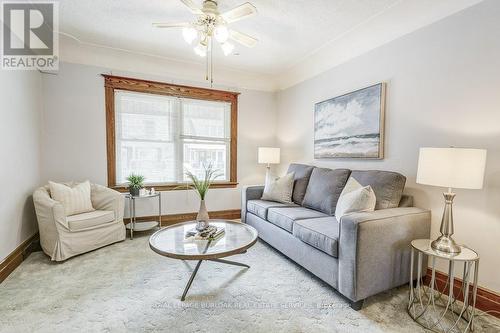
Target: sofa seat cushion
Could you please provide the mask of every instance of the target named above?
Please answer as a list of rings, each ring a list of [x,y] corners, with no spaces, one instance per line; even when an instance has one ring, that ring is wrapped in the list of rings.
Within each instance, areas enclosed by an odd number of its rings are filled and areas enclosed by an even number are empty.
[[[289,207],[296,206],[293,204],[285,204],[271,201],[263,200],[250,200],[248,201],[247,202],[247,211],[252,213],[252,214],[256,215],[265,220],[267,219],[268,211],[269,208],[274,207]]]
[[[115,217],[114,211],[96,210],[95,211],[79,214],[67,216],[67,221],[69,229],[73,231],[80,230],[97,226],[110,222],[114,221]]]
[[[327,215],[323,213],[313,210],[302,207],[274,207],[268,209],[268,215],[267,220],[271,223],[291,233],[293,230],[293,226],[294,222],[299,220],[306,219],[322,217],[326,217]]]
[[[300,220],[296,221],[293,226],[293,235],[302,241],[331,256],[338,258],[339,223],[335,217],[322,217],[324,218],[319,218]]]

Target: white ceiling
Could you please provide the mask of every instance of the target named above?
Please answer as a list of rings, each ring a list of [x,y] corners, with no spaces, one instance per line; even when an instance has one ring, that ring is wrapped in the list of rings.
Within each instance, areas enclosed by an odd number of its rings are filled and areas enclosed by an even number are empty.
[[[282,74],[286,74],[303,62],[309,61],[327,48],[334,49],[338,40],[339,46],[346,47],[345,40],[351,35],[363,29],[369,32],[371,25],[377,24],[377,35],[366,41],[371,48],[375,47],[374,38],[382,43],[387,39],[393,39],[478,2],[482,0],[249,0],[259,10],[257,15],[241,21],[233,23],[231,27],[256,37],[260,40],[257,46],[251,49],[238,45],[234,51],[240,55],[224,56],[218,47],[215,56],[215,63],[228,68],[272,77]],[[191,47],[184,42],[180,29],[158,29],[151,26],[151,22],[191,21],[195,18],[179,0],[60,0],[60,31],[64,34],[69,34],[85,44],[101,45],[134,53],[147,54],[195,64],[203,64],[205,60],[194,54]],[[247,0],[219,0],[219,7],[222,12],[231,9]],[[408,15],[412,15],[411,19],[400,20],[395,24],[395,15],[402,10]],[[202,0],[193,0],[201,5]],[[355,44],[360,43],[359,37]],[[398,32],[395,37],[395,28]]]

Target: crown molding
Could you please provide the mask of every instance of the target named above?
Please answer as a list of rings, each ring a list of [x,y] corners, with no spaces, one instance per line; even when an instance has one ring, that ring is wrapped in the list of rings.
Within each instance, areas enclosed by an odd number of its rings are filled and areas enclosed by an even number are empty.
[[[60,34],[59,59],[63,62],[74,63],[107,68],[118,71],[140,73],[157,76],[174,78],[182,82],[197,83],[201,86],[210,88],[210,84],[204,79],[205,71],[205,64],[170,58],[100,45],[81,41],[64,34]],[[245,89],[272,92],[277,90],[276,81],[272,76],[259,73],[252,73],[220,66],[215,66],[214,73],[214,79],[216,87],[229,87],[235,90]]]

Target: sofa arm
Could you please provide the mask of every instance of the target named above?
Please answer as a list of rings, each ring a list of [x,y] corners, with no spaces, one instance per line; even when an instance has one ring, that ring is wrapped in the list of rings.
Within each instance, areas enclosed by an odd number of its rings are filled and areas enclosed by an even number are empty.
[[[242,190],[241,201],[241,220],[244,224],[246,217],[247,200],[253,200],[260,199],[262,196],[264,190],[264,186],[262,185],[254,185],[250,186],[244,186]]]
[[[91,199],[93,207],[98,210],[105,210],[114,212],[116,221],[123,222],[124,210],[124,196],[119,192],[104,186],[96,184],[91,184]]]
[[[362,212],[350,214],[342,217],[340,223],[339,250],[339,270],[338,283],[340,292],[353,301],[358,301],[375,294],[401,285],[409,281],[411,244],[412,239],[429,238],[430,234],[431,216],[430,211],[413,207],[376,210],[372,212]]]

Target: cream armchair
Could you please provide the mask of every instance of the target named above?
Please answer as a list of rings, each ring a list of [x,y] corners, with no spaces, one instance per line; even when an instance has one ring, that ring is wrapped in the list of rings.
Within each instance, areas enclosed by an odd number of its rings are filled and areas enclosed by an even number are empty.
[[[33,194],[33,198],[38,222],[41,246],[44,252],[54,261],[62,261],[79,254],[87,252],[125,239],[126,233],[123,221],[124,205],[124,197],[118,192],[98,184],[91,184],[91,202],[96,211],[67,216],[61,203],[52,199],[48,185],[37,189]],[[75,183],[69,183],[69,187]]]

